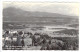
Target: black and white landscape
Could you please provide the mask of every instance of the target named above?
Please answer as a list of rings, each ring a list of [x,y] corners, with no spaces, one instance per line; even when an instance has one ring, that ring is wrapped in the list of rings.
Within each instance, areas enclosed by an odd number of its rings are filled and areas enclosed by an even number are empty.
[[[29,8],[28,7],[27,5],[26,7],[26,3],[25,6],[23,6],[23,4],[27,2],[23,2],[22,5],[21,4],[22,3],[15,5],[15,3],[15,2],[12,3],[14,3],[13,5],[9,5],[10,2],[6,4],[6,3],[5,1],[3,5],[7,7],[4,7],[3,10],[3,27],[2,42],[3,46],[2,44],[2,49],[5,50],[78,50],[79,48],[78,49],[79,45],[79,31],[78,33],[79,29],[79,17],[78,15],[74,15],[75,14],[77,13],[79,13],[75,11],[75,12],[76,13],[72,14],[74,13],[71,13],[69,16],[68,11],[66,13],[65,6],[68,7],[68,8],[68,9],[72,10],[73,8],[69,8],[70,7],[66,6],[67,3],[59,3],[55,4],[54,2],[55,5],[53,5],[53,3],[51,4],[49,5],[42,3],[42,5],[40,5],[40,7],[40,9],[39,8],[39,7],[39,6],[36,6],[38,4],[33,3],[29,3],[30,7],[31,6],[31,8]],[[31,4],[35,4],[36,7],[34,8],[37,8],[39,9],[37,9],[32,8],[34,7],[33,6],[33,5],[30,5]],[[21,6],[22,6],[25,8],[25,10],[20,7],[18,7],[18,5]],[[51,8],[47,9],[49,8],[45,8],[48,7],[48,6],[52,6]],[[51,9],[53,9],[51,12],[47,12]],[[59,13],[54,11],[57,10],[59,11]],[[73,3],[68,3],[69,4],[75,4]],[[56,9],[59,8],[60,8],[61,6],[61,9]],[[62,4],[64,5],[62,8]],[[41,7],[41,6],[44,6],[45,7]],[[34,9],[34,10],[35,11],[32,11],[33,9]],[[30,11],[31,10],[27,10],[30,9],[32,10]],[[45,9],[47,11],[44,11]],[[60,11],[64,10],[63,11],[63,12]],[[16,2],[17,3],[18,3],[20,2]],[[57,7],[52,7],[55,6]],[[28,9],[27,9],[26,9],[27,7]],[[44,10],[42,9],[44,8]],[[57,8],[55,9],[53,8]],[[64,15],[63,13],[64,11]],[[75,9],[75,6],[74,8]]]

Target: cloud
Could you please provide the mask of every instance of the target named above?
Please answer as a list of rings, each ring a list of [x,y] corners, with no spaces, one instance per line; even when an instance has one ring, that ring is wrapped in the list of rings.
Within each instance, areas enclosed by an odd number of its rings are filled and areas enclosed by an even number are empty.
[[[68,15],[77,15],[78,17],[79,13],[79,3],[54,3],[50,2],[52,3],[48,2],[41,2],[43,3],[37,2],[3,2],[3,8],[10,7],[8,6],[13,6],[17,8],[19,8],[30,11],[36,11],[45,12],[58,13]]]

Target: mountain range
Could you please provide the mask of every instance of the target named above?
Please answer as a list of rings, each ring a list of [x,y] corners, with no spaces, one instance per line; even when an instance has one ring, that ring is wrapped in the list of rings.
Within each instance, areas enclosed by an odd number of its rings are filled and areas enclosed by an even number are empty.
[[[48,23],[55,24],[53,23],[58,24],[63,24],[74,23],[78,23],[78,16],[70,16],[66,15],[58,14],[54,12],[55,13],[42,12],[34,11],[36,12],[21,10],[23,9],[12,7],[6,7],[8,8],[4,8],[3,11],[3,22],[29,22],[36,23],[34,22],[43,23]]]

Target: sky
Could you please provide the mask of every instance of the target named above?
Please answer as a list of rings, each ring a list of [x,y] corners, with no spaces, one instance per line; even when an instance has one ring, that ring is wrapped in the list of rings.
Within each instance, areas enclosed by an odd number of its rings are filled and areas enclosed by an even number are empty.
[[[10,2],[6,1],[8,2],[3,2],[3,8],[9,7],[12,6],[18,8],[20,8],[27,11],[36,11],[43,12],[56,13],[67,15],[75,16],[79,16],[79,3],[63,3],[49,2],[23,2],[15,1],[17,2],[13,1],[15,2]]]

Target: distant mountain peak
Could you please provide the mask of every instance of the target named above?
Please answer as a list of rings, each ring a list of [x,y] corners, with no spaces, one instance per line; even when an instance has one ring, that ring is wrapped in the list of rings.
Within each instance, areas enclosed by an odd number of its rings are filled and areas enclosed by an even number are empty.
[[[32,22],[36,21],[36,22],[40,21],[51,22],[49,21],[54,22],[60,22],[58,21],[62,22],[69,21],[73,19],[74,18],[79,18],[76,16],[69,16],[55,13],[41,12],[37,12],[39,11],[35,12],[27,11],[17,8],[13,7],[7,7],[9,8],[4,8],[3,11],[3,21],[26,21],[24,22],[32,21]],[[41,17],[42,17],[42,18],[41,19]]]

